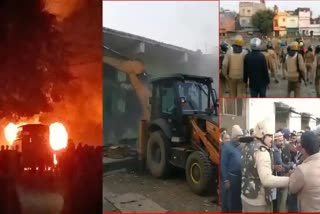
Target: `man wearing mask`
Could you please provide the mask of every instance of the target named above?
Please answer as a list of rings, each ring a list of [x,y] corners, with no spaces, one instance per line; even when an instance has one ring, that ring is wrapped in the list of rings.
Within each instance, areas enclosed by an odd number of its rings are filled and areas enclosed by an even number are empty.
[[[290,46],[290,49],[287,56],[286,57],[285,64],[284,64],[286,72],[286,76],[288,81],[287,93],[287,97],[290,97],[291,92],[293,91],[294,93],[294,97],[300,97],[301,93],[301,79],[305,79],[306,69],[303,56],[299,53],[299,44],[296,42],[292,42]]]
[[[242,194],[241,196],[242,200],[243,212],[272,212],[272,188],[283,188],[288,186],[289,181],[289,177],[280,177],[272,175],[273,161],[272,149],[273,132],[271,126],[271,121],[265,120],[256,124],[253,142],[247,143],[242,149],[241,161],[242,163]]]
[[[243,81],[247,86],[249,82],[250,94],[251,92],[251,97],[266,97],[266,91],[269,85],[270,81],[268,71],[267,59],[266,58],[261,52],[261,40],[258,38],[255,38],[251,39],[250,44],[252,51],[251,53],[247,54],[244,60],[244,66]]]
[[[242,129],[238,125],[234,125],[232,128],[231,141],[224,145],[221,155],[221,165],[220,165],[222,180],[221,185],[223,185],[226,196],[228,201],[227,206],[230,212],[241,212],[242,206],[240,198],[241,194],[241,158],[239,138],[243,135]]]
[[[316,93],[317,97],[320,97],[320,45],[317,45],[315,49],[315,63],[316,67],[315,72],[315,85]]]
[[[290,176],[289,187],[289,192],[298,194],[298,208],[300,212],[320,212],[320,170],[316,170],[320,168],[320,158],[318,138],[313,132],[308,132],[301,135],[301,151],[303,155],[304,160],[302,164],[298,166]]]
[[[242,48],[243,44],[243,40],[242,36],[238,35],[234,38],[234,39],[232,47],[230,47],[224,57],[222,67],[222,73],[224,76],[228,81],[230,89],[230,96],[233,97],[245,96],[245,86],[243,82],[243,66],[244,58],[246,54],[246,51]]]

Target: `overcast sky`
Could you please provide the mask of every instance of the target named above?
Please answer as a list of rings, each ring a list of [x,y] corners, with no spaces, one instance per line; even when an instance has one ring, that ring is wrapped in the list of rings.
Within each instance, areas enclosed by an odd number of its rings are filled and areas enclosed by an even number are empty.
[[[299,1],[290,0],[276,1],[270,1],[266,0],[266,3],[267,7],[273,8],[274,5],[277,5],[280,10],[280,11],[289,10],[294,10],[298,7],[310,7],[313,12],[313,16],[317,17],[320,13],[320,1],[307,1],[303,0]],[[227,9],[233,10],[237,12],[239,12],[239,1],[221,0],[220,3],[220,7]],[[245,2],[252,2],[252,0],[245,0]],[[258,1],[253,1],[256,2],[260,2]],[[244,0],[240,0],[241,1],[243,1]]]
[[[206,53],[214,51],[218,53],[218,40],[219,36],[218,32],[218,2],[149,2],[145,1],[141,2],[130,2],[123,1],[119,2],[113,1],[103,1],[103,26],[130,33],[156,40],[162,42],[194,50],[200,49]]]

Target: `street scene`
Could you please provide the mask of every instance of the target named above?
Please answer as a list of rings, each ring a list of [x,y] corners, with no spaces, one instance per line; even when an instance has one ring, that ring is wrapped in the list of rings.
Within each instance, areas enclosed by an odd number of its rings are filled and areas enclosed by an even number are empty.
[[[221,136],[220,193],[221,208],[222,212],[320,212],[319,200],[320,190],[319,173],[317,169],[320,165],[319,145],[320,141],[320,100],[315,98],[305,99],[294,98],[270,99],[249,98],[245,99],[221,99],[221,106]]]
[[[101,214],[102,208],[101,184],[102,168],[101,160],[102,154],[102,108],[101,47],[101,1],[99,0],[50,1],[32,0],[25,2],[11,0],[2,2],[0,9],[1,18],[0,69],[1,93],[0,102],[0,214],[53,214],[90,213]]]
[[[320,11],[318,10],[320,2],[314,1],[291,1],[289,5],[287,1],[270,1],[266,0],[254,1],[225,1],[221,0],[220,6],[220,95],[226,97],[320,97],[320,77],[319,73],[320,69],[319,63],[320,49]]]
[[[172,212],[176,211],[201,212],[210,212],[219,211],[218,194],[219,136],[218,111],[218,32],[218,2],[103,2],[103,78],[104,146],[103,169],[103,212]]]

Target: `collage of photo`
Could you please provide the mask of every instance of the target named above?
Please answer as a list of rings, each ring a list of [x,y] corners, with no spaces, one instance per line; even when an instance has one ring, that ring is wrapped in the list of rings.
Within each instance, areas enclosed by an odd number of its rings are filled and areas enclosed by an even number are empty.
[[[4,0],[0,6],[0,130],[0,191],[0,214],[80,214],[151,213],[284,213],[320,212],[320,0],[221,0],[187,1],[45,0]]]

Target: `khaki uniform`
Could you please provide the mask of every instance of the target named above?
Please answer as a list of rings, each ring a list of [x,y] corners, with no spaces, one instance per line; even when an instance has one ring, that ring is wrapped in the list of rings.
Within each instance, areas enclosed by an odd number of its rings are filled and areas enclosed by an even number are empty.
[[[250,143],[246,143],[242,148],[241,160],[242,164],[242,195],[241,195],[243,207],[243,212],[272,212],[272,195],[271,188],[283,188],[288,186],[289,181],[289,177],[279,177],[272,175],[273,157],[271,149],[258,140],[254,140],[254,141]]]
[[[307,80],[310,80],[312,83],[313,75],[314,77],[313,72],[313,66],[314,60],[315,58],[313,53],[311,52],[307,52],[305,56],[305,60],[307,73]]]
[[[320,181],[319,179],[320,173],[319,169],[320,165],[320,153],[315,153],[317,154],[312,155],[305,159],[303,163],[297,167],[293,173],[290,177],[289,192],[298,194],[298,205],[301,212],[315,212],[319,213],[320,209]]]
[[[245,96],[246,96],[246,92],[245,85],[243,81],[243,77],[244,59],[246,53],[243,49],[241,53],[234,53],[232,46],[227,52],[224,58],[222,66],[222,74],[225,76],[229,83],[230,92],[230,96],[234,97]]]
[[[305,77],[306,71],[306,69],[303,57],[299,54],[296,54],[292,57],[288,55],[287,54],[285,62],[284,64],[286,72],[286,77],[288,80],[287,96],[290,97],[291,92],[293,91],[294,93],[294,97],[300,97],[301,91],[301,84],[299,81],[299,73],[298,68],[301,71],[303,76]]]
[[[268,49],[268,56],[269,66],[270,66],[269,68],[271,72],[271,76],[276,79],[277,62],[277,55],[275,51],[271,49]]]
[[[317,54],[315,57],[316,62],[315,77],[315,86],[317,97],[320,97],[320,54]]]

